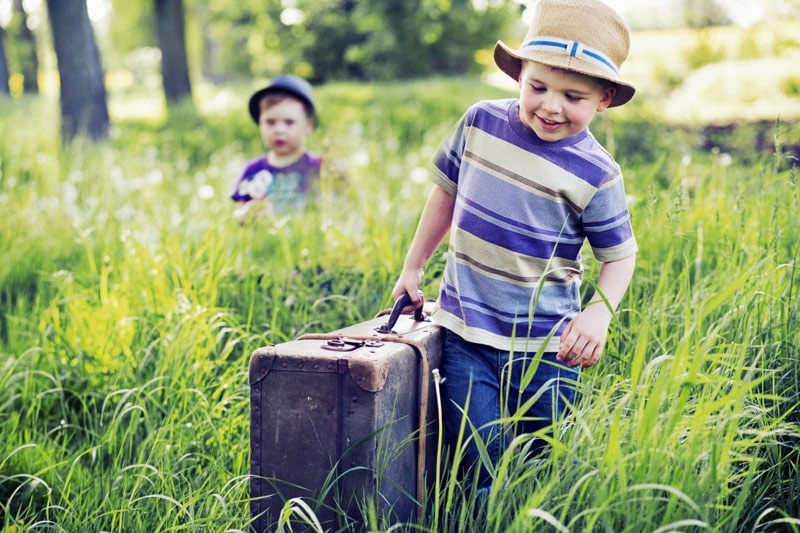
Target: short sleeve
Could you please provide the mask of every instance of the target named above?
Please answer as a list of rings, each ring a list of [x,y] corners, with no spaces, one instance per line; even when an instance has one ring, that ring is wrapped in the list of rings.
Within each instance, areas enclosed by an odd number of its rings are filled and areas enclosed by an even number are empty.
[[[635,254],[638,248],[633,232],[626,200],[622,176],[620,172],[616,171],[601,185],[584,210],[581,216],[582,225],[587,239],[597,260],[603,262],[610,262],[620,260]]]
[[[245,202],[251,199],[250,195],[246,192],[246,183],[249,179],[252,173],[252,164],[248,164],[238,179],[231,194],[231,200],[238,202]]]
[[[321,171],[322,161],[321,156],[317,156],[309,153],[307,153],[307,160],[309,167],[309,175],[314,178],[319,177]]]
[[[469,112],[463,115],[440,145],[429,164],[431,172],[431,180],[437,185],[453,195],[457,194],[459,172],[465,145],[465,135]]]

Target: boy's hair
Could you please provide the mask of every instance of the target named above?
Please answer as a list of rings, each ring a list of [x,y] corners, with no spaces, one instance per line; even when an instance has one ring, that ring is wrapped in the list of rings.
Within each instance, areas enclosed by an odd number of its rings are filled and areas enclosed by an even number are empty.
[[[294,93],[290,91],[282,89],[275,89],[263,94],[258,103],[259,118],[262,112],[276,105],[285,100],[290,99],[294,100],[302,104],[307,117],[307,118],[312,119],[314,118],[314,109],[309,102],[304,99],[300,98]]]

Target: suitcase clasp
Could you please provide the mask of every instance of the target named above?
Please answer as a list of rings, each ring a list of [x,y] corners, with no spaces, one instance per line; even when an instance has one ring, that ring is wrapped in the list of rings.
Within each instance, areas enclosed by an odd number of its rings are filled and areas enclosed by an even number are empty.
[[[353,339],[343,336],[336,337],[338,338],[328,340],[326,344],[322,346],[322,349],[340,352],[346,352],[353,351],[365,345],[365,341]]]

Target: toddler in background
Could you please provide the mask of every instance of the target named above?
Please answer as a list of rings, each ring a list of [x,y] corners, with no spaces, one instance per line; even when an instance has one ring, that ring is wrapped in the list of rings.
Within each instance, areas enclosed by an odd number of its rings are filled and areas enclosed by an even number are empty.
[[[249,113],[258,126],[263,141],[268,150],[267,154],[248,163],[238,180],[231,198],[238,204],[233,216],[241,226],[257,211],[278,214],[293,210],[301,210],[306,206],[311,185],[319,178],[321,162],[320,158],[305,151],[306,138],[313,132],[315,124],[315,107],[312,88],[306,80],[293,75],[282,75],[277,77],[266,87],[254,93],[249,100]]]

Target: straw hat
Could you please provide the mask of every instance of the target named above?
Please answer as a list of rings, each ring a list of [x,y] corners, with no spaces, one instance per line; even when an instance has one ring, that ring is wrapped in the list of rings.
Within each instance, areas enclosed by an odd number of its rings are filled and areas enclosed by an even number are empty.
[[[513,50],[501,41],[497,42],[494,51],[494,59],[499,68],[514,79],[518,81],[523,59],[580,73],[614,82],[618,89],[609,107],[622,105],[631,99],[635,91],[633,86],[620,79],[618,71],[628,54],[630,43],[630,32],[624,20],[609,6],[598,0],[541,0],[536,4],[533,21],[519,50]]]

